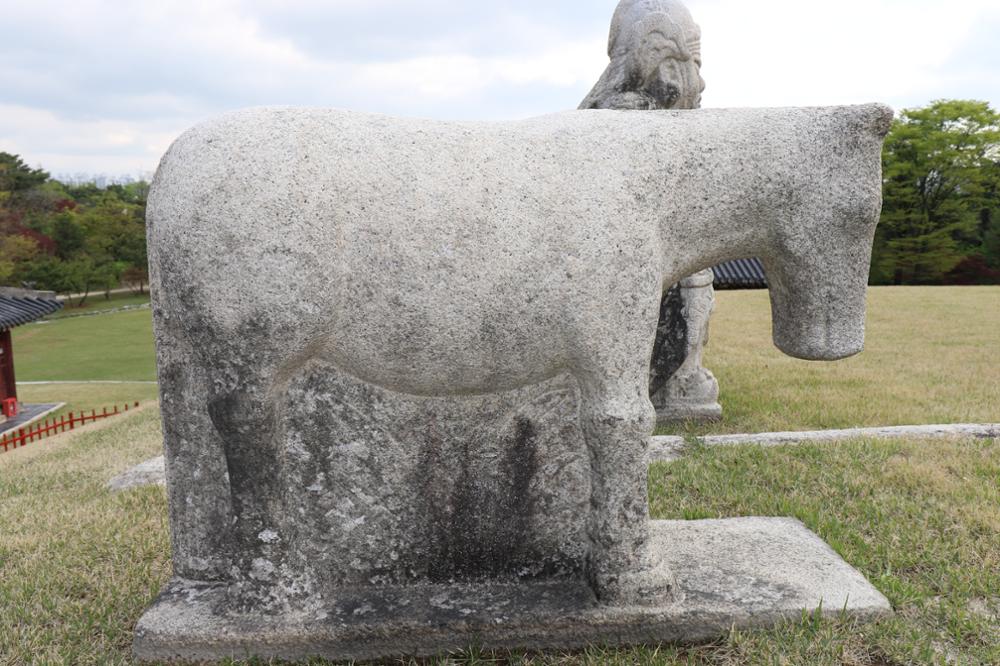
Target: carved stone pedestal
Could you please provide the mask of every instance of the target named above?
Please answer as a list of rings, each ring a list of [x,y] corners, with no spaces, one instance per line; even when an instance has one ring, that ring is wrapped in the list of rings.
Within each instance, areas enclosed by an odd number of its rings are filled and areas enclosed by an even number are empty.
[[[593,644],[627,645],[711,639],[735,628],[765,627],[782,620],[798,620],[803,612],[822,607],[824,615],[835,616],[845,611],[858,619],[871,619],[891,612],[887,600],[829,547],[797,521],[778,517],[693,521],[652,521],[653,543],[675,570],[684,572],[676,600],[663,606],[614,608],[598,605],[587,585],[577,580],[508,583],[395,585],[336,589],[318,608],[265,615],[228,611],[225,587],[175,579],[137,624],[134,650],[140,661],[200,660],[255,655],[266,658],[388,659],[409,656],[431,656],[476,645],[486,648],[577,649]]]
[[[708,268],[684,279],[666,293],[661,303],[661,310],[650,375],[650,397],[655,409],[659,425],[681,421],[709,421],[721,418],[722,408],[718,401],[719,387],[716,378],[702,363],[703,350],[708,341],[709,320],[714,307],[713,271]]]

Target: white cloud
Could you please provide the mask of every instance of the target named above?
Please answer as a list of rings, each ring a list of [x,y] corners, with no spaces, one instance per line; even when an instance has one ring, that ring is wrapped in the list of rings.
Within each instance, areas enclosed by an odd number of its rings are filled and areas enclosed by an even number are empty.
[[[410,3],[393,0],[192,0],[169,2],[113,3],[109,0],[39,1],[0,0],[0,150],[14,151],[54,172],[129,172],[152,169],[171,139],[192,124],[229,109],[253,105],[284,104],[315,105],[444,118],[514,118],[575,107],[604,69],[606,33],[617,0],[509,0],[501,4],[445,0]],[[837,4],[793,0],[687,0],[704,32],[705,106],[763,106],[829,104],[880,100],[899,107],[920,105],[938,97],[974,97],[1000,103],[999,56],[1000,13],[992,0],[843,0]]]
[[[607,58],[602,52],[605,39],[561,43],[556,47],[510,57],[486,58],[459,54],[447,56],[432,56],[385,63],[376,63],[347,68],[349,76],[370,95],[388,89],[396,91],[397,96],[410,97],[414,95],[437,98],[444,102],[485,90],[502,83],[518,85],[541,84],[565,88],[592,85],[606,64]]]
[[[984,0],[921,1],[877,0],[845,0],[835,3],[810,3],[793,0],[747,3],[741,0],[691,0],[692,11],[703,29],[704,73],[708,86],[703,98],[706,106],[754,106],[831,104],[882,100],[898,105],[922,104],[945,94],[949,79],[957,72],[943,67],[961,47],[992,3]],[[984,96],[991,94],[996,102],[1000,90],[984,90]]]
[[[65,174],[86,173],[105,173],[113,175],[139,175],[151,171],[178,133],[171,128],[151,123],[115,120],[79,120],[62,118],[44,109],[0,104],[0,150],[22,155],[31,166],[40,166],[53,173]]]

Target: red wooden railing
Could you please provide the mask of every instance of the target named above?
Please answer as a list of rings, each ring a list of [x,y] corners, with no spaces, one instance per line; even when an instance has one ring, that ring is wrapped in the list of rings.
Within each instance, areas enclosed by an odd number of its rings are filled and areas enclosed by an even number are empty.
[[[121,411],[116,403],[110,411],[106,406],[100,413],[93,409],[89,414],[82,412],[75,414],[71,411],[58,419],[46,419],[41,422],[37,422],[26,428],[21,428],[6,434],[0,437],[0,447],[4,452],[14,448],[22,447],[29,443],[50,435],[74,429],[77,425],[81,425],[128,411],[130,406],[127,402]],[[140,403],[134,402],[132,407],[138,407]]]

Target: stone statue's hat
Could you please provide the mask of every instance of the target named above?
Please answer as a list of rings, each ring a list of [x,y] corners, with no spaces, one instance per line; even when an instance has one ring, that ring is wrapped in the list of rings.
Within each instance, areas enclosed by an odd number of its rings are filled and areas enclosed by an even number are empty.
[[[665,18],[672,23],[681,27],[688,33],[688,25],[693,28],[694,33],[686,35],[689,40],[696,42],[700,40],[700,31],[686,6],[678,0],[620,0],[613,17],[609,36],[608,55],[612,58],[625,55],[632,47],[631,35],[639,25],[648,21],[653,16],[657,14],[659,19]]]

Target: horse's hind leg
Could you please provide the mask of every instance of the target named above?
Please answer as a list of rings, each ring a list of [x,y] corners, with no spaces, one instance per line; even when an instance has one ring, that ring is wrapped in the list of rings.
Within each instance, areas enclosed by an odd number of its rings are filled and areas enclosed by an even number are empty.
[[[276,583],[286,560],[288,536],[283,528],[284,465],[281,438],[281,406],[284,396],[284,385],[276,384],[271,364],[262,364],[259,354],[254,360],[246,359],[228,364],[228,369],[214,385],[209,399],[208,410],[213,424],[223,443],[229,481],[233,519],[231,529],[235,580],[265,591]]]
[[[226,474],[225,450],[206,409],[209,399],[209,383],[206,379],[206,367],[200,362],[194,346],[176,326],[182,317],[166,317],[160,304],[153,310],[156,324],[160,405],[163,416],[164,449],[167,471],[174,576],[191,580],[227,581],[231,567],[229,549],[227,545],[232,513],[229,486],[222,481]]]

